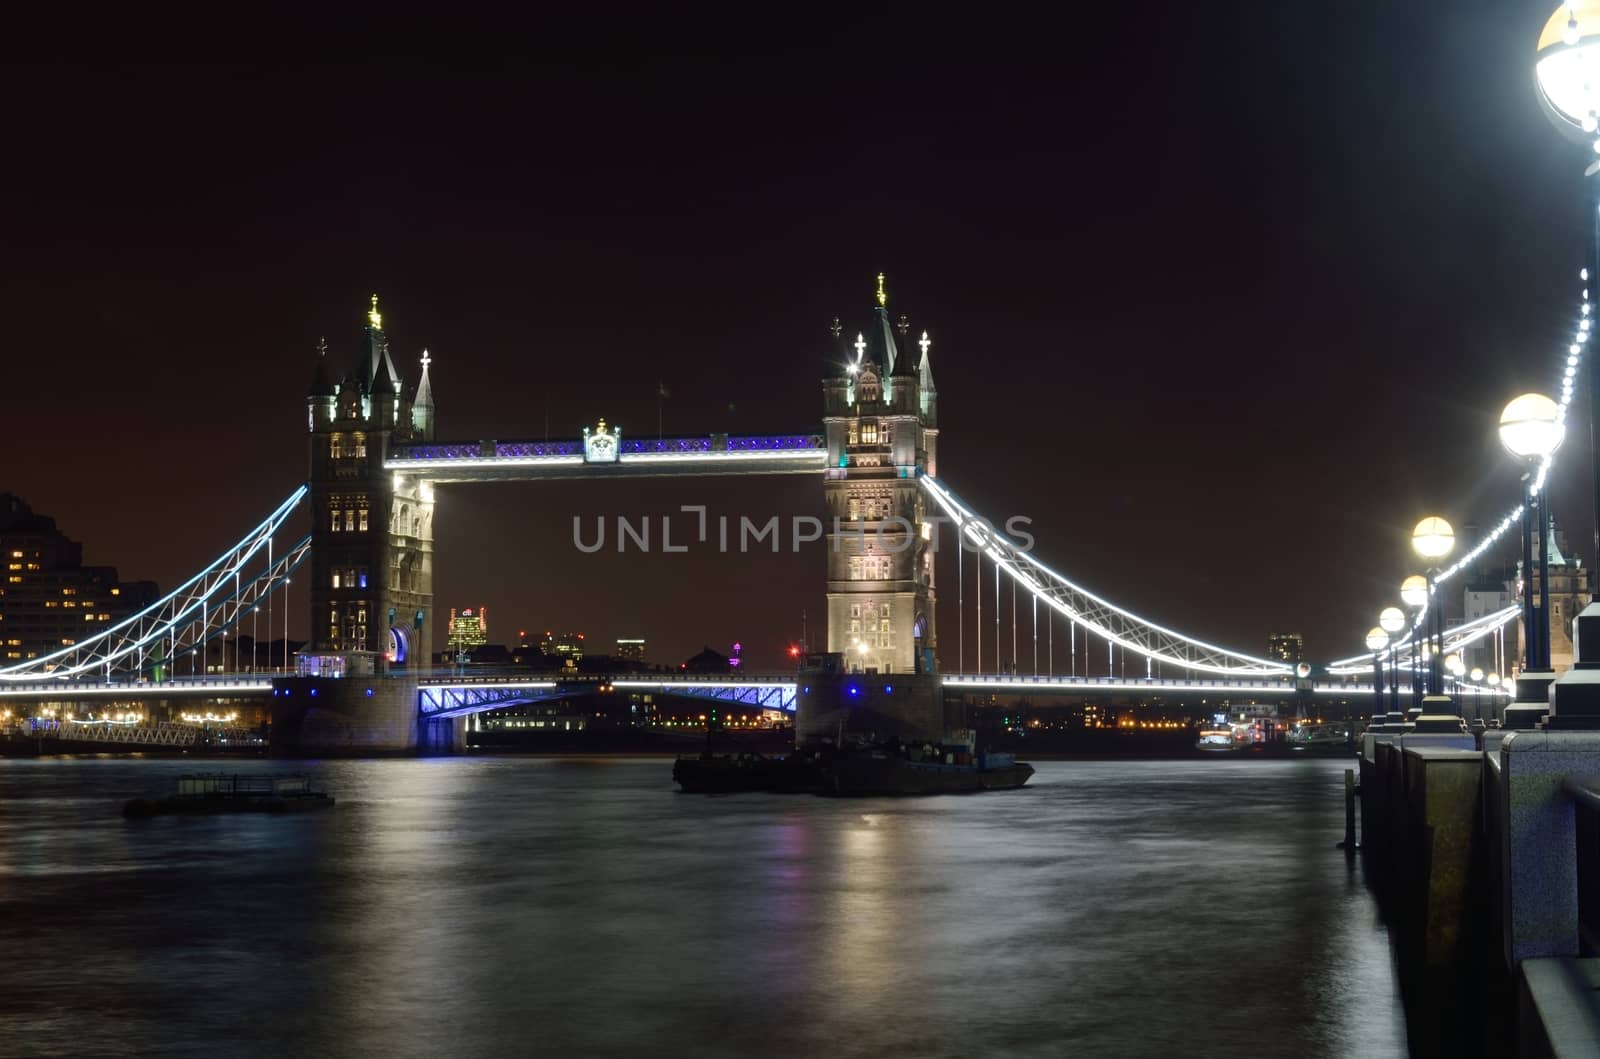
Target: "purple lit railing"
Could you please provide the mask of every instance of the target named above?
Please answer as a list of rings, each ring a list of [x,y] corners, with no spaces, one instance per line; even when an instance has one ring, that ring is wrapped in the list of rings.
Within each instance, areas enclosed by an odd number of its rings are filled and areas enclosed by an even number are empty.
[[[689,454],[727,452],[804,452],[826,449],[826,438],[819,434],[798,435],[758,435],[748,436],[716,435],[654,439],[626,439],[621,444],[621,455]],[[556,441],[483,442],[409,445],[397,446],[390,451],[389,458],[395,460],[529,459],[583,456],[583,441],[575,439]],[[492,457],[485,451],[490,443],[494,446]]]
[[[520,442],[500,443],[495,446],[495,456],[505,458],[537,458],[582,455],[582,441],[559,441],[557,442]]]

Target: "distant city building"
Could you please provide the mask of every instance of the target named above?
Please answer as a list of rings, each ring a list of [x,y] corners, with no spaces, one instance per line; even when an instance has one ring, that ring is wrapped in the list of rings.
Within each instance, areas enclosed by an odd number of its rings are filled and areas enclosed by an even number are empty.
[[[447,638],[447,648],[452,655],[465,651],[469,653],[488,643],[486,608],[480,606],[475,613],[471,608],[464,609],[458,614],[455,608],[451,608]]]
[[[1302,635],[1297,633],[1271,635],[1268,640],[1268,657],[1290,663],[1298,663],[1304,659],[1304,640]]]
[[[0,665],[12,664],[67,648],[156,601],[157,590],[154,582],[121,582],[114,566],[82,566],[82,545],[59,532],[53,518],[34,514],[29,506],[14,494],[0,492],[0,556],[5,564],[4,581],[0,583]]]
[[[617,660],[630,662],[641,663],[645,662],[645,638],[617,638],[614,656]]]
[[[707,646],[699,653],[684,661],[680,666],[680,670],[692,673],[728,673],[731,669],[729,656],[721,654]]]
[[[547,631],[540,644],[541,651],[545,656],[559,658],[564,662],[575,663],[583,658],[585,636],[581,633],[564,633],[559,636]]]

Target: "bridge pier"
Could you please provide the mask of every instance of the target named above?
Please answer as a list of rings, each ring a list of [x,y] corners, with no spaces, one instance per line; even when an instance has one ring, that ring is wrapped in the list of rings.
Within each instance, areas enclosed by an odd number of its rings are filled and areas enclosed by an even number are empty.
[[[796,693],[795,733],[797,745],[824,740],[839,741],[847,734],[884,740],[894,737],[903,742],[941,742],[952,731],[965,727],[964,702],[958,694],[948,704],[942,680],[935,674],[865,674],[841,672],[839,667],[800,671]]]
[[[331,754],[450,753],[464,746],[465,721],[459,718],[431,719],[418,717],[418,678],[402,672],[385,675],[359,675],[343,677],[292,677],[273,680],[271,752],[275,755],[296,756]]]

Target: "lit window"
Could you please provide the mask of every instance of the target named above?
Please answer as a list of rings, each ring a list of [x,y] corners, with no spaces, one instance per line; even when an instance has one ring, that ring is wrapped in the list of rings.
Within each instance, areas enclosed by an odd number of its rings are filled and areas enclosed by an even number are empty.
[[[353,532],[355,527],[354,515],[354,511],[347,508],[344,512],[344,530],[347,532]]]
[[[336,509],[331,510],[330,532],[339,532],[340,528],[340,511]]]
[[[366,570],[362,569],[359,573],[358,578],[358,587],[364,589],[368,587],[368,575]]]
[[[866,421],[861,424],[860,436],[862,444],[876,444],[878,441],[878,425],[876,421]]]
[[[27,569],[31,571],[37,571],[41,570],[41,564],[34,562],[27,563]]]
[[[341,587],[341,572],[335,569],[332,573],[332,587],[336,589]]]
[[[23,558],[24,554],[21,550],[14,550],[10,553],[12,558]]]
[[[83,614],[83,621],[88,622],[95,620],[95,614],[91,612]]]
[[[858,633],[860,630],[860,620],[851,620],[849,630],[852,633]]]
[[[63,638],[61,641],[62,645],[69,646],[74,645],[76,641],[71,638]]]
[[[855,521],[861,517],[861,511],[859,498],[851,497],[848,502],[848,518]]]
[[[343,447],[341,435],[335,434],[330,437],[330,447],[329,454],[331,459],[341,459],[343,456]]]
[[[7,569],[10,570],[15,571],[23,569],[23,564],[18,562],[8,563]]]
[[[74,596],[78,593],[76,588],[67,587],[62,589],[62,596]]]
[[[356,434],[354,441],[354,456],[359,458],[366,456],[366,447],[365,436],[362,434]]]
[[[7,578],[8,583],[17,584],[22,583],[23,579],[20,575],[12,575]]]
[[[364,532],[368,530],[368,510],[364,508],[359,511],[359,521],[358,526],[359,530]]]
[[[44,606],[47,608],[52,609],[59,607],[59,601],[50,600],[45,602]]]
[[[98,618],[103,621],[108,621],[111,616],[109,613],[101,613]]]
[[[113,588],[109,591],[112,596],[120,596],[120,588]]]

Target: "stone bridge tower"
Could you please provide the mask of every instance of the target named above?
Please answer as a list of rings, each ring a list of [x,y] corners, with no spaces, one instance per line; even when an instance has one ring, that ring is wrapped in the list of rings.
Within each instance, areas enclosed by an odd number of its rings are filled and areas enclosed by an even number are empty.
[[[823,384],[828,461],[824,488],[828,526],[828,652],[843,654],[851,671],[905,674],[932,671],[936,646],[933,526],[925,521],[925,498],[916,478],[935,473],[938,430],[927,333],[913,343],[906,317],[890,320],[883,274],[879,275],[873,316],[866,330],[851,335],[835,320],[831,329],[837,351]]]
[[[426,665],[432,613],[433,503],[432,484],[385,471],[384,460],[392,444],[432,439],[435,421],[427,350],[423,351],[416,386],[409,386],[395,369],[375,294],[367,318],[364,344],[354,364],[337,379],[329,362],[326,343],[321,343],[308,403],[310,501],[313,518],[312,539],[310,641],[304,654],[313,668],[331,667],[346,672],[382,672],[393,666]]]

